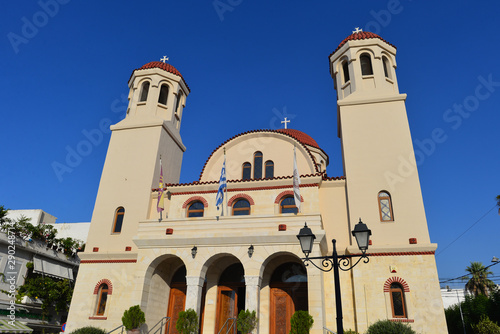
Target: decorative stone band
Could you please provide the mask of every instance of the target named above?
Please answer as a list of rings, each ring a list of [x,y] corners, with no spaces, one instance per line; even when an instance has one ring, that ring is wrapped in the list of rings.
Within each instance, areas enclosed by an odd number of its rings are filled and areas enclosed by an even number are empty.
[[[435,251],[418,251],[410,252],[412,251],[408,252],[394,252],[374,253],[367,253],[367,255],[372,256],[405,256],[424,255],[434,255],[435,253]],[[360,253],[358,254],[352,254],[355,255],[363,255]]]
[[[200,196],[194,196],[192,197],[191,197],[183,203],[182,208],[185,209],[189,203],[193,202],[194,201],[199,201],[203,203],[204,207],[208,207],[208,203],[206,199]],[[215,190],[214,192],[216,192]]]
[[[294,192],[290,190],[288,190],[280,193],[276,198],[274,203],[277,204],[279,203],[284,196],[293,196],[294,194]],[[304,202],[303,196],[301,194],[301,202]]]
[[[392,322],[399,322],[410,323],[414,323],[414,319],[398,318],[394,318],[392,319],[388,319]]]
[[[113,260],[108,259],[104,260],[81,260],[80,264],[87,264],[106,263],[135,263],[138,261],[135,259],[121,259]]]
[[[95,316],[91,316],[87,319],[92,320],[107,320],[107,317]]]
[[[241,198],[248,200],[248,201],[250,204],[251,205],[255,205],[255,203],[254,201],[249,195],[240,193],[238,194],[233,196],[229,199],[228,204],[229,207],[232,207],[234,201]]]

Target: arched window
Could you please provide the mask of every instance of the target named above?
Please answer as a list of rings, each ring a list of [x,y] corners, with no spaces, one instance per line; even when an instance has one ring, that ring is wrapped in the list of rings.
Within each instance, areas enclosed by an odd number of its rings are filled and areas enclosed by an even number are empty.
[[[383,65],[384,73],[386,78],[390,78],[389,62],[387,58],[387,57],[384,56],[382,57],[383,61]]]
[[[238,199],[233,205],[233,215],[250,215],[250,204],[248,200],[244,199]]]
[[[362,73],[362,75],[373,75],[373,71],[372,67],[371,60],[370,56],[366,53],[365,53],[360,56],[360,61]]]
[[[142,88],[139,102],[142,102],[147,100],[150,85],[149,81],[147,81],[142,84]]]
[[[114,232],[112,233],[120,233],[122,228],[125,210],[123,207],[118,207],[115,212],[113,227],[112,231]]]
[[[242,178],[243,180],[247,180],[251,179],[251,164],[247,162],[245,162],[242,167]]]
[[[265,162],[265,178],[273,178],[274,176],[274,165],[273,161],[269,160]]]
[[[390,289],[391,304],[392,310],[392,314],[394,318],[407,318],[404,291],[403,287],[399,284],[395,282],[391,284]]]
[[[262,152],[258,151],[254,153],[254,179],[258,179],[262,178],[262,169],[263,157]]]
[[[190,217],[203,217],[204,213],[204,205],[203,203],[199,201],[195,201],[190,204],[187,211],[187,216]]]
[[[281,200],[280,205],[280,213],[293,213],[297,214],[298,212],[298,210],[295,204],[295,200],[293,196],[286,196]]]
[[[349,73],[348,62],[349,61],[345,60],[342,63],[342,67],[344,83],[346,83],[351,80],[350,79]]]
[[[95,314],[98,316],[103,316],[105,311],[108,293],[108,285],[104,283],[99,287],[99,288],[97,296],[97,301],[96,310]]]
[[[180,102],[182,98],[182,92],[178,92],[177,96],[176,103],[174,111],[175,113],[179,113],[180,109]]]
[[[394,220],[393,216],[392,203],[391,198],[388,192],[384,191],[380,191],[378,195],[379,206],[380,220],[383,221],[392,221]]]
[[[160,89],[160,93],[158,101],[158,103],[165,105],[167,104],[168,92],[168,86],[167,84],[163,84]]]

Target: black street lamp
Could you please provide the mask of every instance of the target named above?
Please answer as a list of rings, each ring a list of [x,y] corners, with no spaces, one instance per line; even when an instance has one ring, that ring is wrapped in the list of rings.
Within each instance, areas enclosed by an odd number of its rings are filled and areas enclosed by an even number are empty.
[[[364,263],[368,263],[369,259],[366,253],[369,243],[369,239],[371,232],[361,220],[356,225],[352,233],[356,240],[359,248],[362,253],[361,255],[348,254],[339,256],[336,250],[336,240],[332,238],[333,250],[332,256],[308,257],[312,250],[314,239],[316,238],[306,223],[297,236],[299,240],[302,250],[305,256],[303,260],[306,267],[310,262],[317,268],[325,272],[334,271],[334,279],[337,319],[337,334],[344,334],[343,327],[343,321],[341,297],[340,284],[339,269],[345,271],[351,270],[355,266],[356,266],[362,258]],[[312,260],[322,259],[322,267],[318,266]],[[351,258],[360,257],[355,263],[351,265]]]

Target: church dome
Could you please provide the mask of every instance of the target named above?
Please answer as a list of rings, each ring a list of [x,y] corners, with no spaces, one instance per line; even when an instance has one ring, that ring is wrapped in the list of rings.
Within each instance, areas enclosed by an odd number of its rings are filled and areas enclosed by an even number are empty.
[[[340,49],[343,45],[349,41],[357,40],[372,39],[379,39],[384,42],[393,47],[396,48],[395,46],[385,40],[380,36],[374,33],[370,32],[367,32],[361,31],[359,32],[354,32],[350,35],[345,38],[339,45],[330,55],[331,56],[332,55]]]
[[[154,61],[148,63],[144,65],[138,69],[137,70],[149,69],[154,68],[158,68],[166,71],[178,76],[182,78],[182,76],[178,70],[173,66],[169,64],[159,61]]]

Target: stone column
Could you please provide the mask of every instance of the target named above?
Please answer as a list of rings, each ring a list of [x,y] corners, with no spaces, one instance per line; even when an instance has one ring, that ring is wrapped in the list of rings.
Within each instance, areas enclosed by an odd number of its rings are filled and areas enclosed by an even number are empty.
[[[258,314],[259,310],[260,292],[261,280],[262,280],[260,276],[245,276],[246,291],[245,308],[251,311],[255,310]]]
[[[199,317],[200,315],[201,306],[202,288],[204,283],[204,279],[198,276],[186,276],[186,280],[187,286],[186,296],[185,309],[191,309],[195,310]]]

